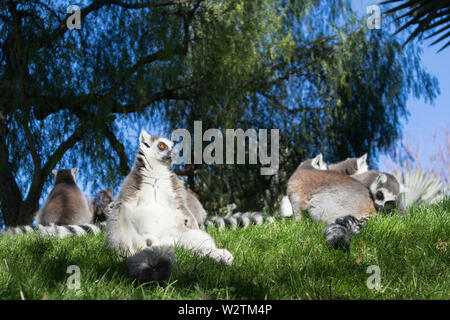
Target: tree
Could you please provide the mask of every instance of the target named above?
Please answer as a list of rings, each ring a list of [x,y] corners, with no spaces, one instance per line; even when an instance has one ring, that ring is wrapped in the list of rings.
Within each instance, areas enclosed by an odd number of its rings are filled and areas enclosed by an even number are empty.
[[[408,115],[404,104],[410,92],[432,100],[437,93],[436,81],[421,68],[419,51],[411,46],[402,49],[398,40],[380,32],[364,29],[364,22],[354,18],[348,1],[338,1],[331,5],[315,1],[260,0],[256,1],[204,1],[200,0],[144,1],[90,0],[80,10],[82,29],[67,29],[67,8],[57,1],[9,1],[0,3],[0,40],[0,201],[4,221],[8,225],[26,224],[31,222],[42,192],[49,184],[48,175],[55,166],[80,167],[85,185],[117,187],[132,165],[136,136],[141,124],[157,123],[159,129],[167,133],[176,128],[192,129],[194,120],[202,120],[203,128],[280,128],[280,171],[274,176],[261,176],[257,165],[228,166],[199,164],[180,166],[177,172],[186,176],[188,185],[197,192],[210,211],[233,200],[245,209],[274,204],[288,176],[302,159],[322,150],[330,160],[369,151],[374,158],[378,151],[391,145],[400,134],[399,119]]]
[[[415,26],[415,28],[406,41],[407,42],[424,34],[429,34],[424,38],[427,39],[440,35],[441,36],[430,45],[434,45],[447,39],[450,37],[450,31],[446,31],[450,28],[450,2],[439,0],[388,0],[381,3],[385,5],[393,4],[399,2],[403,2],[392,8],[387,10],[385,14],[393,14],[401,11],[405,12],[401,15],[399,15],[397,19],[408,19],[403,26],[398,29],[397,33],[411,26]],[[450,45],[450,40],[439,50],[441,51]]]

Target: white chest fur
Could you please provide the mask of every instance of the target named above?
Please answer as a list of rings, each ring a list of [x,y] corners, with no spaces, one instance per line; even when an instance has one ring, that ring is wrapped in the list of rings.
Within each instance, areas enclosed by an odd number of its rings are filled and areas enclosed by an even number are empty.
[[[166,230],[177,225],[177,217],[178,213],[175,199],[175,195],[172,189],[170,178],[166,177],[167,178],[152,179],[148,179],[141,185],[141,189],[138,194],[135,200],[127,204],[127,214],[134,229],[140,234],[158,234],[162,233]]]
[[[162,204],[166,205],[171,203],[175,197],[171,183],[170,178],[168,177],[163,177],[159,178],[147,178],[143,183],[140,191],[137,196],[136,203],[137,206],[145,206],[155,204]]]

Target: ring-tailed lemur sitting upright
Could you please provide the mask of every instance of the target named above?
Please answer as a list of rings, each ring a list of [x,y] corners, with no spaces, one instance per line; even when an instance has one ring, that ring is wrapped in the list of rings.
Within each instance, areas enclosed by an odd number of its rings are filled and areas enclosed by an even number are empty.
[[[106,221],[106,217],[105,210],[108,205],[114,200],[113,193],[113,192],[110,188],[106,188],[108,189],[101,190],[95,194],[94,198],[91,201],[91,205],[95,223],[99,222],[103,222]]]
[[[100,232],[100,227],[92,224],[93,214],[90,212],[86,198],[76,184],[76,176],[79,168],[54,170],[52,172],[55,177],[55,183],[54,187],[48,196],[43,206],[37,213],[35,218],[38,224],[36,227],[28,226],[9,227],[3,232],[8,235],[14,235],[35,232],[47,236],[55,236],[62,238],[72,235],[82,235],[88,233],[92,233],[96,234]]]
[[[36,214],[36,220],[38,224],[47,225],[51,224],[64,225],[71,225],[88,224],[92,222],[93,216],[89,209],[88,203],[86,198],[76,184],[76,175],[78,172],[78,168],[72,168],[74,169],[54,170],[52,172],[55,177],[55,186],[48,196],[44,205]]]
[[[106,237],[108,246],[120,255],[128,258],[129,275],[138,281],[166,280],[170,274],[170,269],[175,257],[173,250],[174,246],[182,246],[202,256],[208,256],[218,262],[231,266],[233,259],[232,254],[225,249],[219,249],[210,235],[204,231],[199,229],[195,216],[191,212],[186,204],[186,193],[182,181],[169,169],[175,154],[173,150],[173,142],[164,137],[150,136],[144,129],[139,136],[139,147],[132,170],[123,182],[118,199],[110,205],[106,226]]]
[[[207,217],[207,213],[198,199],[195,194],[195,193],[188,189],[183,188],[184,192],[184,196],[187,208],[194,216],[196,220],[199,225],[202,225]]]

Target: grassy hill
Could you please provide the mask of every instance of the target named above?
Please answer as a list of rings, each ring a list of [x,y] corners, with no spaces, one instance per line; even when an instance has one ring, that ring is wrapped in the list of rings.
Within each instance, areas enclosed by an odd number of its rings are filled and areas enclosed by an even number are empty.
[[[208,229],[218,244],[233,253],[235,259],[232,267],[217,264],[208,258],[199,258],[182,249],[176,249],[178,258],[171,277],[162,287],[157,284],[136,285],[127,277],[126,264],[105,247],[104,234],[62,239],[48,239],[32,235],[9,237],[0,235],[0,299],[106,299],[320,299],[450,299],[450,198],[438,204],[414,206],[408,216],[389,215],[374,217],[361,232],[353,237],[351,250],[348,254],[324,247],[323,225],[308,220],[278,222],[244,230],[226,230]],[[70,274],[66,272],[69,265],[77,265],[81,271],[81,287],[79,291],[67,288],[66,282]],[[378,266],[380,271],[381,290],[369,289],[366,284],[367,280],[374,272],[366,272],[370,265]]]

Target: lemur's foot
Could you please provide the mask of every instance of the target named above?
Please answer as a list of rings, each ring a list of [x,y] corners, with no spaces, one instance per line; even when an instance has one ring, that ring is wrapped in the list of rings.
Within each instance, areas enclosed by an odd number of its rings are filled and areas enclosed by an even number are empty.
[[[127,259],[128,272],[131,278],[135,279],[140,283],[153,281],[157,281],[161,282],[166,280],[170,277],[172,265],[176,258],[173,248],[165,246],[158,247],[149,247],[137,254]]]
[[[226,265],[231,266],[234,258],[233,256],[228,250],[224,249],[217,249],[213,251],[208,255],[211,257],[211,258],[220,263],[224,263]]]

